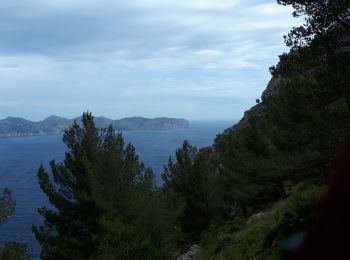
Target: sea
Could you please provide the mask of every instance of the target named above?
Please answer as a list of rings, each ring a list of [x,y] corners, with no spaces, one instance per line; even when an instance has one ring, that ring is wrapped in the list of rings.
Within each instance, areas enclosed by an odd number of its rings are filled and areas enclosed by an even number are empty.
[[[50,135],[46,136],[8,137],[0,138],[0,192],[6,187],[11,189],[16,202],[16,212],[0,225],[0,245],[7,241],[13,241],[25,243],[27,244],[29,256],[33,259],[39,259],[41,248],[30,229],[33,224],[39,225],[44,221],[37,212],[37,208],[50,205],[45,195],[40,189],[36,175],[38,167],[41,163],[49,170],[48,164],[50,160],[62,161],[64,157],[64,153],[67,149],[62,140],[62,135]],[[135,146],[136,151],[140,158],[147,166],[151,166],[155,172],[157,185],[162,185],[161,176],[164,167],[167,163],[170,156],[174,157],[175,150],[181,146],[184,140],[189,140],[189,142],[199,148],[212,145],[215,137],[225,129],[233,125],[236,122],[222,121],[205,121],[207,122],[192,121],[189,128],[182,128],[166,130],[151,130],[129,131],[122,132],[126,143],[130,142]]]

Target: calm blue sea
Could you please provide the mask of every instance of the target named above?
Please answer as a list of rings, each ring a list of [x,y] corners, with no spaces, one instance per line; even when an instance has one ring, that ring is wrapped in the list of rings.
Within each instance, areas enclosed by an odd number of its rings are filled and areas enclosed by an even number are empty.
[[[37,208],[48,204],[47,199],[40,189],[37,180],[36,173],[37,169],[42,162],[46,167],[51,159],[62,161],[66,148],[62,141],[62,136],[55,136],[12,137],[0,138],[0,190],[6,187],[11,188],[17,203],[16,208],[16,213],[0,226],[0,245],[5,241],[15,241],[27,243],[30,255],[35,259],[38,259],[40,254],[40,248],[31,231],[31,224],[39,224],[43,221],[37,212]],[[160,175],[170,155],[174,155],[175,149],[180,146],[185,138],[193,144],[200,148],[206,146],[211,145],[215,136],[235,122],[191,122],[191,126],[185,129],[136,131],[123,132],[126,142],[131,142],[136,148],[137,153],[145,164],[152,167],[157,177],[157,183],[161,185]]]

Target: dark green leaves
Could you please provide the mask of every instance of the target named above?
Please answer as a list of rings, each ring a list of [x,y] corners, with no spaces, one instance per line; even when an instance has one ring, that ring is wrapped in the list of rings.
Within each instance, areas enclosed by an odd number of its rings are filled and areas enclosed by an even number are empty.
[[[287,46],[294,48],[309,46],[315,36],[327,33],[330,30],[339,30],[339,33],[347,34],[350,30],[350,0],[319,0],[315,1],[307,0],[277,0],[278,3],[284,5],[290,5],[294,8],[293,17],[305,17],[305,24],[299,27],[293,28],[291,32],[285,37]]]
[[[16,202],[15,201],[12,197],[12,195],[11,190],[7,189],[4,189],[3,194],[0,198],[0,223],[1,223],[10,215],[14,213],[15,209]]]
[[[125,145],[121,134],[114,131],[112,127],[99,130],[95,126],[91,113],[83,113],[81,125],[76,122],[65,132],[63,139],[68,148],[63,163],[50,162],[52,174],[48,174],[42,165],[38,168],[38,175],[40,187],[47,196],[53,208],[39,208],[39,213],[46,219],[42,226],[33,226],[33,232],[42,246],[42,259],[103,259],[111,257],[115,259],[157,259],[161,254],[161,250],[155,251],[155,239],[149,235],[151,229],[145,230],[139,229],[143,226],[142,220],[136,218],[136,212],[144,210],[145,204],[135,204],[135,193],[147,200],[153,201],[149,191],[154,189],[153,174],[151,168],[146,168],[139,160],[134,148],[131,144]],[[155,211],[151,211],[146,217],[150,219]]]

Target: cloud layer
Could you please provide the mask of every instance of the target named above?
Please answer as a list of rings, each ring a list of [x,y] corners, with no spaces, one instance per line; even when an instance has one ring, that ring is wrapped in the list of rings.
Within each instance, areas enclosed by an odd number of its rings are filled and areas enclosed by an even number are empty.
[[[296,22],[290,17],[291,10],[277,5],[274,1],[242,0],[130,0],[126,1],[104,0],[26,0],[13,0],[0,2],[0,77],[0,117],[11,115],[37,120],[51,114],[57,114],[69,117],[77,116],[88,109],[97,115],[104,115],[114,118],[139,115],[149,117],[164,116],[185,117],[191,119],[217,119],[236,120],[259,97],[269,78],[268,67],[276,63],[278,54],[286,50],[282,38]]]

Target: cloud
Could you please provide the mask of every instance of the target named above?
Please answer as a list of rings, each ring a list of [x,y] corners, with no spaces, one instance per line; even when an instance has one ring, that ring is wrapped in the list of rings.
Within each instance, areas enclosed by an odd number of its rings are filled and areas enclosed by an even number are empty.
[[[210,10],[220,10],[234,7],[237,1],[231,0],[195,0],[193,1],[188,1],[192,7],[199,9]]]
[[[141,114],[144,110],[150,115],[163,112],[165,116],[180,115],[187,117],[195,117],[191,110],[185,110],[191,106],[176,106],[183,99],[193,102],[199,106],[212,97],[220,103],[220,98],[228,98],[246,100],[258,97],[269,79],[268,67],[276,63],[277,55],[286,50],[282,37],[296,23],[289,15],[290,9],[279,6],[272,1],[250,0],[179,0],[175,1],[153,0],[133,0],[125,1],[103,0],[52,0],[0,1],[0,32],[2,36],[0,43],[0,70],[1,90],[0,104],[11,104],[7,102],[21,102],[28,112],[33,111],[33,117],[42,117],[44,113],[60,114],[60,103],[67,113],[70,106],[75,113],[78,109],[93,108],[106,114],[116,109],[121,109],[125,115]],[[250,102],[241,102],[240,110],[233,114],[222,106],[215,106],[216,112],[221,115],[226,112],[227,118],[241,114]],[[45,104],[58,104],[46,110],[33,109],[33,104],[40,103]],[[160,107],[151,106],[145,102],[142,96],[147,96],[149,100]],[[203,113],[211,108],[202,107]]]

